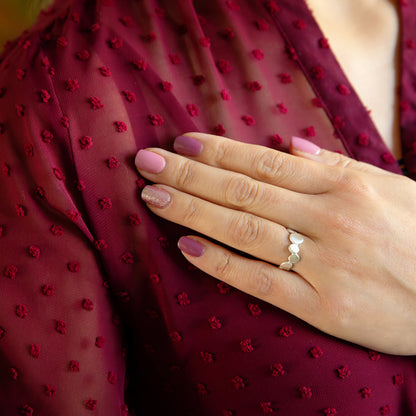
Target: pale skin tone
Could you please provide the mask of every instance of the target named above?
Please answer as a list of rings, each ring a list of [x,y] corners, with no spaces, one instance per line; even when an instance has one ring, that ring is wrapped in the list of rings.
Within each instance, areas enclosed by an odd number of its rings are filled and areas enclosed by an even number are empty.
[[[186,226],[211,239],[194,236],[188,236],[200,244],[201,252],[196,255],[182,254],[193,264],[210,275],[289,312],[325,332],[340,338],[381,352],[403,355],[416,355],[416,219],[416,184],[409,179],[322,149],[310,147],[308,151],[300,151],[299,142],[293,141],[289,154],[220,137],[198,133],[188,133],[202,144],[202,151],[196,156],[183,156],[155,148],[147,149],[163,158],[163,169],[157,174],[139,168],[140,173],[169,195],[168,202],[160,208],[146,198],[149,188],[142,194],[150,210],[161,217]],[[320,8],[322,0],[308,0],[319,23],[330,31],[330,25],[324,23],[331,3],[337,13],[350,2],[356,9],[345,23],[342,34],[352,42],[341,48],[338,59],[366,105],[373,106],[372,117],[386,143],[398,156],[397,112],[391,110],[395,108],[397,20],[392,2],[385,0],[378,1],[379,10],[373,19],[367,19],[366,40],[373,43],[373,56],[369,59],[358,52],[356,59],[358,71],[348,65],[348,60],[359,47],[353,22],[357,20],[360,12],[367,12],[376,0],[341,0],[325,3],[326,10]],[[278,265],[287,260],[289,240],[286,228],[294,229],[303,235],[305,240],[301,246],[301,259],[290,272],[279,269]],[[380,83],[386,86],[385,90],[366,88],[367,80],[375,74],[371,62],[376,65]],[[394,30],[388,35],[393,39],[387,44],[378,29],[384,26]],[[251,255],[254,259],[235,254],[233,248]]]
[[[380,134],[398,160],[401,156],[399,121],[399,110],[396,88],[399,83],[399,20],[397,0],[306,0],[323,32],[330,42],[331,48],[341,66],[363,102],[371,112],[371,116]]]

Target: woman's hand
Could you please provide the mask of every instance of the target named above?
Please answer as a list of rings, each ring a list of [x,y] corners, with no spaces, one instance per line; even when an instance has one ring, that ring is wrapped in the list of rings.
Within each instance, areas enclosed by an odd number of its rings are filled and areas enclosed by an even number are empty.
[[[144,187],[142,197],[154,213],[166,219],[188,227],[228,246],[246,253],[258,260],[243,256],[201,237],[181,237],[179,247],[190,262],[203,271],[239,289],[287,311],[327,333],[358,344],[387,353],[406,355],[416,354],[416,184],[411,180],[318,148],[310,142],[296,138],[292,139],[291,155],[259,146],[242,143],[221,137],[197,133],[176,138],[175,149],[180,155],[155,148],[140,151],[136,158],[136,165],[143,176],[158,185]],[[287,228],[295,230],[305,237],[300,247],[300,261],[288,272],[277,267],[288,260],[289,235]]]

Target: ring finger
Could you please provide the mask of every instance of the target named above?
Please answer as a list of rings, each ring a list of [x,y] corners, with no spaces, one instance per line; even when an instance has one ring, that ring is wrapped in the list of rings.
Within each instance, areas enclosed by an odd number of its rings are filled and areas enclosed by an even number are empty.
[[[187,227],[236,249],[244,252],[264,261],[278,265],[287,261],[290,254],[288,248],[290,243],[287,230],[284,226],[252,214],[217,205],[167,186],[158,184],[157,186],[146,186],[142,192],[142,197],[152,211],[159,216],[168,220]],[[304,237],[304,241],[301,245],[300,256],[302,260],[293,266],[296,272],[301,273],[307,264],[311,264],[315,250],[315,244],[309,237]]]

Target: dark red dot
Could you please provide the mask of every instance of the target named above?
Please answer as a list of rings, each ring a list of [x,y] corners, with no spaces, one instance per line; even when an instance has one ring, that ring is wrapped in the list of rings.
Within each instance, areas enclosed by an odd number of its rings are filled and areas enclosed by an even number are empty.
[[[95,346],[98,348],[103,348],[105,343],[105,338],[101,336],[97,336],[95,342]]]
[[[51,285],[46,284],[42,286],[41,290],[43,295],[48,296],[52,296],[54,294],[55,288],[55,287]]]
[[[244,352],[249,353],[254,351],[254,348],[252,344],[252,340],[250,339],[243,339],[240,343],[241,350]]]
[[[23,319],[23,318],[27,317],[28,313],[28,309],[26,305],[20,304],[15,307],[15,313],[18,317]]]
[[[50,397],[54,397],[55,396],[57,391],[57,387],[49,384],[46,384],[44,387],[44,391],[46,395]]]
[[[94,308],[94,304],[92,300],[87,298],[82,301],[82,305],[83,309],[84,309],[88,311],[92,311]]]
[[[62,320],[57,320],[56,322],[56,326],[55,328],[57,332],[63,335],[65,335],[67,331],[67,323]]]
[[[39,345],[37,344],[32,344],[29,349],[30,355],[35,358],[39,358],[40,356],[40,351],[41,349]]]
[[[117,376],[114,372],[110,371],[107,375],[107,379],[110,384],[115,384],[117,380]]]
[[[312,391],[311,387],[305,386],[301,386],[303,387],[299,387],[299,389],[298,389],[300,397],[306,399],[310,399],[312,396]]]
[[[5,277],[7,277],[13,280],[16,278],[16,275],[18,271],[18,267],[12,264],[7,266],[6,266],[3,273]]]
[[[75,360],[71,360],[68,365],[68,370],[71,372],[80,372],[80,365],[79,361]]]
[[[285,371],[282,364],[280,363],[275,363],[271,365],[270,368],[272,376],[277,377],[277,376],[281,376],[285,374]]]
[[[97,400],[92,400],[94,399],[89,398],[86,402],[85,406],[87,410],[91,410],[92,411],[96,410],[97,404]]]

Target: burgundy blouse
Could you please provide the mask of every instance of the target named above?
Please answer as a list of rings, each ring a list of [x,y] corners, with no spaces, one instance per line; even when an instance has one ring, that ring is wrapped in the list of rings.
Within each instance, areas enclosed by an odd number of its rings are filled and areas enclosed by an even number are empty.
[[[43,13],[35,27],[7,48],[0,65],[0,415],[61,416],[175,415],[186,416],[327,415],[416,415],[416,357],[388,356],[333,338],[290,315],[203,274],[188,263],[176,247],[177,239],[191,231],[152,215],[138,196],[145,182],[136,172],[133,161],[138,149],[156,145],[170,150],[175,136],[188,131],[209,132],[286,151],[291,135],[303,136],[326,148],[398,173],[402,172],[378,133],[303,0],[59,0],[50,11]],[[404,162],[409,176],[416,178],[416,0],[402,0],[402,64],[401,115]]]

